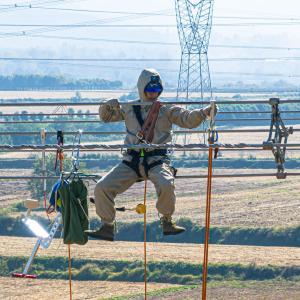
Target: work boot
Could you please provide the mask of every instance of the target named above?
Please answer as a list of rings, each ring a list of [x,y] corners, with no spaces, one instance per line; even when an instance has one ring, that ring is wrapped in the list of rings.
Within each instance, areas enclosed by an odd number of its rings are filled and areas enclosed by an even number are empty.
[[[160,219],[163,231],[163,235],[176,235],[185,232],[186,229],[183,227],[177,226],[175,222],[171,220],[173,218],[164,216]]]
[[[113,224],[105,224],[105,223],[97,230],[85,230],[85,233],[90,237],[97,239],[109,241],[114,241],[115,225]]]

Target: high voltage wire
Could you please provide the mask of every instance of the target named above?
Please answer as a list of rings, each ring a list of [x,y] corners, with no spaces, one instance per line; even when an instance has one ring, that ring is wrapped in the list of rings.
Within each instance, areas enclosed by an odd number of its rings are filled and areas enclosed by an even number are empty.
[[[34,6],[28,7],[30,6],[23,6],[25,7],[33,9],[53,10],[64,11],[80,12],[97,13],[102,13],[117,14],[136,15],[155,16],[176,16],[173,14],[168,14],[169,11],[172,11],[170,10],[166,10],[159,12],[138,12],[118,11],[98,10],[81,9],[63,8],[54,7]]]
[[[0,5],[0,12],[4,12],[13,10],[17,9],[18,10],[29,9],[33,7],[33,5],[38,4],[45,4],[60,3],[73,2],[75,1],[61,0],[49,0],[47,1],[31,1],[31,4],[18,4],[17,3],[5,5]],[[28,1],[26,2],[28,3]]]
[[[32,5],[29,7],[30,6],[25,6],[25,7],[34,9],[53,10],[63,11],[78,12],[97,13],[118,14],[140,15],[161,16],[169,16],[173,17],[176,15],[171,13],[171,10],[165,10],[165,12],[157,13],[142,12],[124,11],[99,10],[83,9],[63,8],[53,7],[49,7]],[[288,17],[263,17],[241,16],[216,16],[213,18],[218,19],[228,19],[249,20],[273,20],[298,21],[300,20],[300,18]]]
[[[124,21],[142,18],[148,17],[146,16],[135,16],[135,17],[126,15],[128,16],[117,17],[113,18],[97,19],[97,20],[78,23],[73,24],[69,24],[69,25],[76,26],[84,26],[96,24],[98,25],[102,24],[102,25],[107,23],[114,22]],[[40,27],[40,28],[27,31],[26,30],[26,34],[30,34],[43,33],[53,31],[66,30],[75,27],[69,27],[71,26],[65,27],[50,26],[48,27],[44,25],[38,27]],[[3,37],[8,37],[16,35],[20,35],[20,32],[12,32],[10,33],[2,33]],[[21,34],[24,34],[24,31],[22,31]]]
[[[300,74],[298,75],[289,74],[269,73],[256,73],[234,72],[212,72],[212,76],[219,75],[234,75],[262,77],[277,77],[296,78],[300,78]],[[140,67],[124,66],[119,66],[103,65],[87,64],[67,63],[59,62],[59,65],[64,65],[70,67],[78,67],[95,68],[100,69],[98,68],[107,69],[116,69],[116,67],[119,71],[121,69],[130,70],[135,70],[140,71],[141,69]],[[173,69],[169,69],[159,68],[159,71],[163,72],[172,73],[178,73],[178,70]],[[48,61],[43,61],[40,63],[52,64],[56,64],[56,62]]]
[[[80,37],[64,36],[42,35],[37,34],[33,35],[26,35],[26,32],[22,34],[15,35],[13,36],[19,37],[42,38],[70,40],[80,41],[103,42],[119,43],[132,44],[138,44],[155,45],[178,46],[180,43],[170,42],[148,41],[130,40],[110,39],[100,38]],[[250,49],[254,49],[277,50],[300,50],[300,47],[291,47],[269,46],[259,46],[237,45],[225,45],[213,44],[209,46],[212,48],[227,48]]]
[[[0,27],[44,27],[67,28],[86,28],[90,27],[97,28],[107,28],[105,27],[112,28],[153,28],[177,28],[177,24],[0,24]],[[237,27],[270,26],[290,26],[295,25],[300,26],[300,21],[295,22],[282,22],[274,23],[276,22],[263,23],[265,22],[259,23],[233,23],[213,24],[213,26],[228,27]]]
[[[7,61],[73,61],[102,62],[106,61],[113,62],[171,62],[179,62],[181,59],[163,58],[40,58],[18,57],[0,57],[0,60]],[[210,59],[210,61],[217,62],[245,61],[262,61],[267,62],[290,61],[296,61],[300,60],[300,56],[298,57],[272,57],[243,57],[221,58],[216,58]]]
[[[126,17],[112,18],[96,20],[91,22],[87,22],[74,24],[56,24],[58,25],[50,24],[1,24],[2,27],[6,26],[13,27],[21,26],[28,27],[40,27],[42,28],[26,31],[22,30],[21,32],[1,33],[2,37],[27,36],[38,36],[39,33],[43,33],[51,31],[55,31],[64,30],[72,28],[99,27],[137,27],[141,27],[145,26],[150,27],[160,26],[158,27],[166,26],[170,26],[175,27],[175,25],[129,25],[131,24],[124,25],[104,24],[107,22],[111,22],[125,20],[132,20],[134,17]],[[148,16],[159,15],[163,15],[163,11],[156,11],[148,13],[140,12],[122,12],[118,11],[114,12],[110,11],[100,11],[103,12],[109,12],[121,14],[134,14],[137,16],[134,18],[143,18]],[[299,50],[299,48],[264,47],[256,47],[259,49],[270,49],[293,50]],[[132,41],[128,41],[116,40],[116,42],[123,43],[135,43],[152,44],[145,41],[146,42]],[[225,48],[256,48],[251,46],[245,47],[247,46],[225,46]],[[69,39],[80,40],[80,38],[73,37],[69,37]],[[103,39],[103,41],[110,42],[114,42],[113,40]],[[90,38],[89,41],[97,41],[97,39]],[[39,37],[47,38],[45,36],[39,35]],[[165,45],[169,44],[170,45],[174,43],[164,43]],[[224,47],[219,45],[214,46],[217,47]],[[64,37],[54,37],[59,39]],[[95,24],[100,22],[102,24]],[[50,38],[55,38],[53,37],[47,37]],[[65,10],[64,8],[61,9]],[[236,26],[236,24],[233,25]]]

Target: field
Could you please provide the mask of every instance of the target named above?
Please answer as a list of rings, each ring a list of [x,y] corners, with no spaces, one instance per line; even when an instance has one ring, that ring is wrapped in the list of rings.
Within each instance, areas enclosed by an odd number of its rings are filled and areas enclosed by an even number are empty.
[[[218,263],[229,263],[227,264],[239,263],[245,265],[254,264],[260,266],[268,265],[277,266],[300,266],[300,248],[275,247],[239,246],[231,245],[210,245],[210,262],[215,264]],[[133,242],[116,242],[112,243],[103,241],[97,241],[91,240],[84,246],[72,245],[72,258],[77,259],[114,260],[119,260],[134,261],[143,259],[143,243]],[[203,259],[203,245],[189,244],[147,243],[148,261],[173,261],[189,263],[201,263]],[[18,256],[28,256],[31,252],[36,240],[32,238],[10,237],[0,236],[0,256],[7,256],[7,249],[10,249],[11,255]],[[59,240],[55,240],[49,249],[42,249],[38,252],[38,256],[46,257],[67,257],[67,247]]]
[[[249,178],[215,179],[213,183],[212,214],[211,224],[215,226],[238,226],[261,227],[286,227],[295,225],[299,225],[299,215],[298,211],[300,200],[300,184],[296,177],[291,177],[284,180],[278,180],[275,178],[271,177],[269,178]],[[177,180],[177,186],[176,190],[178,195],[175,217],[188,217],[199,224],[203,225],[204,221],[205,203],[205,180],[189,179]],[[2,182],[1,207],[4,208],[30,197],[25,181],[14,181]],[[118,196],[116,202],[118,206],[125,206],[129,208],[133,207],[142,202],[143,192],[142,194],[143,183],[138,183],[122,195]],[[158,219],[155,204],[156,199],[154,187],[150,183],[148,193],[148,222]],[[130,211],[125,213],[118,213],[117,217],[119,221],[129,222],[134,221],[142,221],[142,217]],[[11,170],[9,175],[30,175],[30,170]],[[262,172],[265,170],[225,170],[229,173],[236,172]],[[205,174],[206,170],[199,170],[189,169],[189,174]],[[90,205],[90,217],[96,216],[94,206]],[[89,189],[90,195],[93,195],[94,183],[90,182]],[[2,169],[0,175],[8,175]],[[45,217],[45,212],[36,212],[41,215]],[[187,174],[187,170],[182,170],[181,174]],[[10,213],[15,216],[19,216],[19,213]]]
[[[245,300],[293,300],[298,300],[300,293],[300,284],[293,282],[274,281],[268,282],[260,282],[254,281],[256,282],[235,283],[237,282],[226,282],[215,284],[208,284],[207,299],[212,300],[222,300],[226,299]],[[156,300],[161,299],[172,300],[183,299],[196,300],[201,299],[201,288],[197,288],[181,292],[171,293],[166,293],[156,297],[150,297],[147,299]],[[136,300],[139,298],[132,298]]]
[[[69,288],[68,281],[60,280],[32,280],[1,277],[0,278],[1,289],[0,294],[1,299],[20,300],[30,299],[57,300],[69,299]],[[129,282],[116,282],[94,281],[91,282],[87,281],[72,281],[73,299],[102,299],[119,296],[134,294],[139,294],[143,292],[144,285],[143,283]],[[176,285],[151,283],[149,285],[149,291],[154,291],[170,287],[176,287]]]
[[[212,300],[222,300],[226,299],[245,300],[287,300],[298,300],[300,292],[300,284],[296,282],[274,281],[268,282],[255,282],[242,283],[228,282],[208,284],[208,290],[207,299]],[[69,287],[67,281],[59,280],[31,280],[0,277],[1,288],[0,295],[1,299],[20,300],[30,299],[57,300],[69,299]],[[87,299],[91,300],[102,299],[107,299],[118,296],[128,296],[121,299],[143,300],[144,296],[134,296],[132,295],[143,294],[144,288],[143,283],[118,282],[111,282],[95,281],[91,282],[87,281],[82,282],[78,281],[72,281],[73,299]],[[148,296],[148,299],[155,300],[159,299],[174,300],[183,299],[196,300],[200,299],[201,291],[199,287],[186,288],[181,288],[177,285],[148,283],[148,291],[153,293],[156,290],[156,296]]]
[[[288,267],[299,266],[300,262],[300,248],[241,246],[210,245],[210,263],[238,263],[243,265],[272,266]],[[275,280],[277,281],[233,281],[209,282],[208,287],[208,299],[266,299],[270,300],[299,299],[300,291],[300,283],[296,281]],[[66,299],[69,292],[68,280],[52,280],[40,279],[34,280],[0,277],[1,290],[0,295],[1,299]],[[89,259],[113,261],[121,258],[129,261],[142,260],[143,254],[143,243],[89,241],[87,245],[83,246],[71,245],[72,259]],[[98,281],[80,281],[72,280],[73,299],[101,299],[127,295],[126,299],[144,299],[141,297],[132,295],[142,294],[144,289],[143,283]],[[169,261],[191,263],[199,263],[202,261],[203,245],[181,244],[148,243],[148,262],[155,261]],[[148,292],[157,291],[158,295],[149,296],[149,299],[198,299],[201,294],[201,287],[194,287],[166,284],[148,283]],[[7,249],[10,249],[10,253],[15,256],[28,256],[35,242],[34,238],[16,238],[0,237],[0,257],[7,256]],[[38,251],[38,257],[46,256],[48,257],[67,256],[67,247],[56,239],[49,249]],[[51,289],[51,295],[48,294]]]
[[[300,183],[297,177],[289,177],[285,180],[278,180],[274,177],[251,178],[213,179],[213,188],[211,226],[215,226],[268,228],[295,226],[299,225]],[[269,266],[291,268],[300,266],[300,248],[244,246],[210,245],[209,260],[210,264],[240,264],[244,266],[253,265],[261,267]],[[275,280],[277,281],[235,281],[209,282],[208,299],[242,299],[293,300],[300,299],[300,281]],[[67,280],[52,280],[46,279],[28,280],[0,277],[0,299],[68,299],[69,286]],[[135,242],[113,242],[90,241],[86,246],[71,246],[72,259],[84,259],[112,261],[124,260],[129,261],[143,260],[143,244]],[[177,200],[175,218],[187,217],[197,224],[204,225],[206,183],[206,179],[177,179],[176,184]],[[73,299],[101,299],[119,296],[137,295],[143,293],[143,283],[114,281],[77,281],[73,280]],[[147,252],[149,262],[176,262],[198,264],[202,264],[203,245],[189,244],[148,243]],[[17,181],[1,181],[0,211],[14,217],[20,216],[20,212],[11,209],[12,205],[19,203],[30,196],[26,179]],[[149,283],[149,292],[156,292],[147,299],[199,299],[201,292],[198,286],[192,287],[161,283]],[[34,238],[24,238],[0,236],[0,257],[14,256],[19,257],[28,257],[35,242]],[[22,98],[45,99],[66,99],[74,96],[76,91],[40,92],[0,92],[0,99]],[[132,208],[143,201],[143,183],[137,183],[122,195],[117,196],[116,205]],[[267,133],[237,134],[220,134],[220,143],[260,143],[267,139]],[[261,158],[273,159],[272,151],[221,151],[222,158]],[[61,241],[55,240],[49,249],[38,251],[38,257],[67,257],[67,248]],[[159,219],[155,207],[156,198],[154,186],[150,183],[147,194],[147,221],[151,222]],[[253,159],[253,169],[215,169],[213,174],[252,173],[275,172],[275,167],[271,170],[255,169],[259,162]],[[119,97],[125,91],[95,91],[89,92],[81,91],[82,97],[99,98]],[[142,221],[142,216],[132,212],[117,213],[117,220],[124,222]],[[32,175],[32,170],[24,169],[12,169],[8,170],[0,170],[0,176]],[[188,169],[180,168],[178,175],[206,175],[207,169]],[[2,152],[0,158],[27,158],[32,153],[6,153]],[[300,143],[300,135],[297,131],[288,140],[292,143]],[[300,158],[300,150],[286,152],[289,158]],[[90,182],[88,186],[90,196],[93,196],[95,183]],[[194,134],[188,142],[199,142],[201,137]],[[90,217],[97,217],[94,206],[90,204]],[[268,95],[253,94],[248,96],[267,99]],[[92,172],[102,175],[107,171],[95,168]],[[16,108],[6,107],[1,112],[15,112]],[[31,112],[41,112],[41,107],[26,109]],[[97,106],[83,107],[95,113]],[[43,211],[35,211],[34,215],[46,216]],[[55,108],[43,108],[43,112],[53,112]],[[140,296],[129,296],[130,299],[144,299]],[[183,142],[182,136],[177,139],[178,144]],[[231,97],[235,94],[217,95]],[[160,289],[168,289],[161,295]],[[172,97],[176,94],[169,94],[164,96]],[[122,143],[121,139],[113,143]],[[264,128],[268,130],[267,121]],[[300,128],[298,123],[294,128]],[[183,154],[177,152],[176,156]]]
[[[15,99],[24,99],[28,98],[37,99],[56,99],[63,98],[68,99],[75,96],[77,91],[67,90],[63,91],[0,91],[0,99],[6,99],[4,100]],[[125,94],[132,92],[134,90],[91,90],[93,91],[85,90],[78,90],[80,93],[82,98],[108,98],[119,97]],[[269,97],[267,93],[255,93],[257,94],[249,93],[242,93],[243,96],[248,97],[254,97],[262,99]],[[232,97],[237,93],[215,93],[215,97]],[[165,97],[176,97],[176,92],[164,92],[163,95]],[[201,95],[199,94],[195,96],[201,97]]]

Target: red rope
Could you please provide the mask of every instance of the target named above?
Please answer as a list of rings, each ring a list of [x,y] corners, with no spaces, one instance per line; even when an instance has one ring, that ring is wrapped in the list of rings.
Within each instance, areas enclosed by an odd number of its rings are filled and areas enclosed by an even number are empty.
[[[68,264],[69,280],[69,296],[70,300],[72,300],[72,276],[71,261],[71,248],[69,243],[68,245]]]
[[[144,214],[144,299],[146,300],[147,298],[147,214],[146,216],[147,208]],[[144,205],[146,208],[147,192],[147,180],[145,180],[144,189]]]
[[[206,207],[205,228],[205,232],[204,253],[203,263],[202,280],[202,300],[206,300],[207,288],[207,282],[208,260],[208,252],[209,242],[210,220],[211,201],[212,183],[212,168],[213,152],[213,148],[211,147],[209,148],[208,167],[207,188],[206,203]]]

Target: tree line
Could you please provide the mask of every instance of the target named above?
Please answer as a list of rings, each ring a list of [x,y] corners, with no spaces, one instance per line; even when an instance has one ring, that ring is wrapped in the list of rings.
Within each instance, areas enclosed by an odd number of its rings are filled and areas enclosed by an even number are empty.
[[[68,79],[64,77],[60,76],[53,76],[31,75],[15,75],[13,76],[0,76],[0,90],[8,91],[15,90],[21,91],[22,90],[66,90],[85,89],[89,90],[106,89],[118,89],[122,88],[122,82],[117,80],[118,81],[111,81],[103,79]]]

